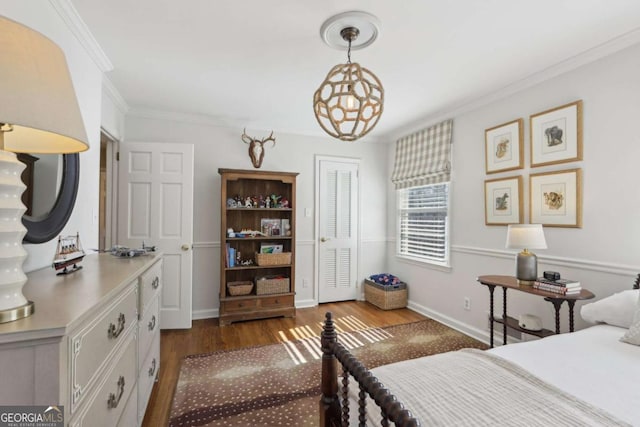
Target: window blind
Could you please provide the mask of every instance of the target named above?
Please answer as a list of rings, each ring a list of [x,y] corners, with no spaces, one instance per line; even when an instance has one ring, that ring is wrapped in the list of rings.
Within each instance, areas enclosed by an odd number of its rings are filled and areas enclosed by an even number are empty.
[[[448,213],[449,183],[433,185],[404,189],[399,191],[399,244],[398,251],[399,255],[419,258],[446,263],[448,259]]]
[[[396,143],[396,149],[393,172],[391,179],[397,189],[433,184],[450,181],[451,157],[451,147],[453,120],[450,119],[420,131],[399,139]]]

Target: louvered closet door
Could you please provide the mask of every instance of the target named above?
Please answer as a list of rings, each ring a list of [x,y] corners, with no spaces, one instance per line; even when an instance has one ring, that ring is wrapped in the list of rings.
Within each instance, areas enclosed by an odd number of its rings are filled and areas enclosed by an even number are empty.
[[[320,175],[319,194],[319,240],[318,244],[319,288],[319,303],[349,300],[357,299],[358,227],[358,163],[351,161],[342,162],[338,161],[321,160],[319,170]]]

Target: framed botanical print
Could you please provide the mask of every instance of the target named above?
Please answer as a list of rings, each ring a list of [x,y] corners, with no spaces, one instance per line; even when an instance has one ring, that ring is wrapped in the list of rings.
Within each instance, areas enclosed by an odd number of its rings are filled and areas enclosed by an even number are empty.
[[[485,144],[486,172],[487,174],[524,168],[523,135],[523,124],[524,122],[522,118],[485,130]]]
[[[582,100],[578,101],[535,114],[530,116],[531,152],[531,166],[534,167],[582,160]]]
[[[485,180],[485,225],[498,225],[517,224],[523,222],[523,211],[522,188],[523,184],[521,175],[513,177],[490,180]]]
[[[581,228],[582,224],[582,174],[581,169],[566,170],[535,174],[530,175],[530,222],[542,224],[546,226]]]

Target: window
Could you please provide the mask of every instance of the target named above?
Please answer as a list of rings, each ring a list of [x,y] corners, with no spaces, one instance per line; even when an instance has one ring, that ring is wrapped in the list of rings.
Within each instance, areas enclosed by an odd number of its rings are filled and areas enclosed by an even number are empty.
[[[444,266],[449,266],[449,242],[448,221],[449,199],[449,182],[408,188],[398,190],[399,201],[398,212],[399,217],[398,224],[398,241],[397,252],[399,256]]]

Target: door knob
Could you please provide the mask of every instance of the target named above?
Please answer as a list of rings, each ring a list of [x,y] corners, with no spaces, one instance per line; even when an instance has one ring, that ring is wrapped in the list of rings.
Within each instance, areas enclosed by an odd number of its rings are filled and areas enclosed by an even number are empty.
[[[181,247],[182,250],[184,251],[188,251],[190,249],[190,245],[187,244],[183,244]]]
[[[322,242],[325,242],[330,240],[330,238],[327,238],[323,237],[319,240]]]

